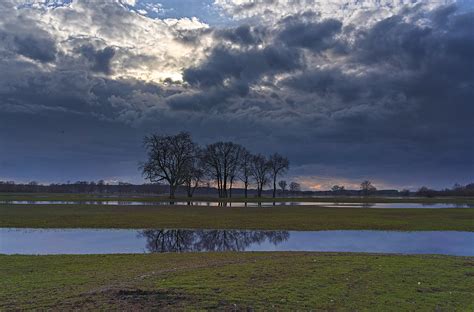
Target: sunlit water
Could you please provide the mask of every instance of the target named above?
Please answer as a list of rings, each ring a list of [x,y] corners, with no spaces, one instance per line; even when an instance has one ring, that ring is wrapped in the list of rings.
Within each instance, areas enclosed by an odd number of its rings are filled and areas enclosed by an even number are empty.
[[[0,204],[42,205],[53,205],[57,204],[66,205],[80,204],[85,205],[115,205],[128,206],[155,205],[198,206],[207,206],[244,207],[263,207],[286,206],[321,206],[335,208],[420,208],[474,208],[474,204],[462,203],[343,203],[313,201],[309,202],[251,202],[228,202],[226,203],[214,201],[193,201],[189,202],[179,201],[174,202],[162,201],[46,201],[42,200],[34,201],[26,201],[12,200],[10,201],[0,201]]]
[[[16,229],[0,228],[0,254],[91,254],[139,253],[162,252],[194,252],[217,251],[299,251],[344,252],[394,253],[409,254],[438,254],[462,256],[474,256],[474,233],[470,232],[446,231],[419,231],[413,232],[350,230],[324,231],[260,231],[238,230],[175,230],[167,229],[145,230],[119,229]]]

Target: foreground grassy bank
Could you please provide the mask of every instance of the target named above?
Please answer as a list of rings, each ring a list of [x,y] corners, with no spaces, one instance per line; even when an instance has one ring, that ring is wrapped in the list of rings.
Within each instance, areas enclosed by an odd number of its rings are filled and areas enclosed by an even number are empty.
[[[195,253],[189,254],[46,256],[0,256],[0,310],[19,309],[116,309],[125,310],[151,308],[165,308],[173,310],[193,307],[203,309],[234,309],[243,310],[248,308],[267,309],[362,310],[385,311],[393,310],[454,311],[472,311],[474,307],[474,258],[435,256],[420,256],[314,253]]]
[[[213,196],[204,196],[200,195],[192,198],[178,196],[174,201],[218,201],[223,202],[227,201],[238,202],[308,202],[349,203],[443,203],[455,203],[474,204],[474,198],[468,197],[438,197],[434,198],[416,197],[386,197],[370,196],[366,197],[350,196],[314,197],[276,197],[278,198],[264,197],[260,198],[252,197],[247,198],[241,197],[236,197],[224,199]],[[170,202],[169,197],[165,196],[130,195],[104,194],[69,194],[35,193],[0,193],[0,201],[12,200],[29,201],[107,201],[132,201],[155,202]]]
[[[399,230],[447,230],[474,231],[474,209],[373,209],[351,208],[328,208],[304,206],[247,207],[247,208],[183,206],[112,206],[90,205],[0,205],[0,227],[39,228],[192,228],[245,229],[310,230],[360,229]]]

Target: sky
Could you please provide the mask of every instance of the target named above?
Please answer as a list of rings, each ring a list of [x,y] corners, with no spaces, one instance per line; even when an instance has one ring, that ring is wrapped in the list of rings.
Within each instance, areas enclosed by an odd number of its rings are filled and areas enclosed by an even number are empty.
[[[267,154],[277,152],[288,157],[292,165],[286,179],[300,182],[305,190],[329,189],[334,183],[355,189],[362,180],[369,179],[379,188],[416,189],[424,184],[437,189],[474,182],[474,0],[327,0],[1,0],[0,5],[0,180],[55,182],[94,180],[144,182],[137,165],[146,158],[142,137],[151,133],[170,134],[188,130],[196,142],[203,145],[222,140],[238,142],[253,152]]]

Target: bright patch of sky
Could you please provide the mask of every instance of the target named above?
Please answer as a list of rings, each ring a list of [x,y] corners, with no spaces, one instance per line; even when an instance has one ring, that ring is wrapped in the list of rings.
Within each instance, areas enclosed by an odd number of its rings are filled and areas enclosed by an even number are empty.
[[[123,5],[136,12],[147,17],[163,19],[170,18],[176,19],[183,18],[197,18],[201,21],[212,26],[217,26],[228,25],[233,23],[232,19],[227,16],[220,6],[215,5],[215,0],[132,0],[115,0]],[[49,8],[53,8],[68,5],[76,0],[27,0],[25,1],[18,1],[18,7]]]

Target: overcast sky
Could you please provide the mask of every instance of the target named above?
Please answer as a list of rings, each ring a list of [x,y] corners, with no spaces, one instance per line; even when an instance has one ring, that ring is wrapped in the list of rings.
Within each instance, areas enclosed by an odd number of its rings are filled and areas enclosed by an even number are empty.
[[[55,182],[104,179],[111,181],[143,182],[136,165],[145,158],[142,137],[152,132],[172,134],[182,130],[191,132],[197,142],[205,144],[220,140],[231,140],[244,145],[254,152],[269,153],[278,152],[290,157],[291,167],[288,179],[301,182],[306,189],[326,189],[337,183],[353,189],[363,179],[371,179],[378,188],[417,188],[422,185],[441,188],[474,181],[474,6],[469,0],[339,0],[329,1],[307,0],[80,0],[1,0],[0,5],[0,180]]]

